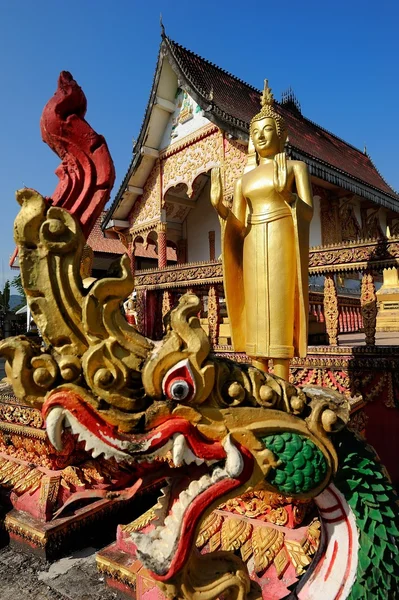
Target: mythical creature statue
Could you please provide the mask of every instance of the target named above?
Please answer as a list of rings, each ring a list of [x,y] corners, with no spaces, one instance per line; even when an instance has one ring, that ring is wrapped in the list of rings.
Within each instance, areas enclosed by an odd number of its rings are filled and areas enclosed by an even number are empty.
[[[59,89],[45,110],[44,128],[50,144],[63,157],[60,188],[52,201],[27,188],[16,193],[21,209],[15,221],[15,239],[18,246],[22,280],[30,309],[43,338],[42,347],[22,336],[1,342],[0,353],[7,358],[6,370],[20,401],[42,407],[48,438],[57,450],[71,434],[83,442],[88,453],[122,465],[132,476],[127,493],[130,498],[148,483],[164,485],[151,532],[134,531],[130,537],[138,559],[144,564],[167,597],[197,600],[263,598],[258,586],[251,581],[244,561],[232,551],[201,555],[194,546],[202,521],[219,505],[262,484],[264,490],[303,500],[314,498],[325,521],[325,536],[329,544],[319,570],[322,576],[314,576],[296,597],[304,599],[349,597],[356,598],[387,597],[362,595],[362,584],[368,590],[390,589],[396,598],[395,569],[399,535],[394,522],[392,493],[373,460],[360,456],[356,443],[341,436],[349,418],[349,402],[340,394],[318,387],[298,388],[284,380],[249,365],[240,364],[211,355],[209,341],[198,320],[199,299],[187,293],[165,319],[166,336],[158,343],[143,337],[124,317],[120,306],[134,288],[127,255],[119,261],[119,276],[95,281],[85,290],[80,272],[81,255],[91,223],[108,198],[113,181],[113,165],[102,137],[87,134],[82,92],[68,74],[61,74]],[[79,130],[91,152],[78,151],[68,136]],[[344,498],[330,483],[338,472],[346,498],[350,497],[355,517]],[[325,582],[331,572],[338,591],[324,595]],[[92,160],[92,153],[101,155],[101,164]],[[375,547],[369,544],[377,533],[380,539]],[[367,531],[366,523],[372,522],[374,532]],[[90,182],[80,175],[88,170]],[[337,434],[337,449],[331,438]],[[356,521],[362,532],[358,539]],[[81,200],[76,200],[75,185]],[[370,559],[363,553],[369,548]]]

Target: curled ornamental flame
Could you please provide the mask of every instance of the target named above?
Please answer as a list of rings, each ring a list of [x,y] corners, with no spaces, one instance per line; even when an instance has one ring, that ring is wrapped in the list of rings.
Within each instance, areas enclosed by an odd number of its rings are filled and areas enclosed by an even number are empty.
[[[61,158],[62,162],[55,172],[60,180],[52,196],[52,204],[66,209],[79,220],[84,233],[87,237],[109,198],[115,177],[114,165],[104,138],[93,130],[84,118],[87,108],[87,100],[82,90],[68,71],[62,71],[59,77],[57,90],[44,108],[40,122],[43,141]]]

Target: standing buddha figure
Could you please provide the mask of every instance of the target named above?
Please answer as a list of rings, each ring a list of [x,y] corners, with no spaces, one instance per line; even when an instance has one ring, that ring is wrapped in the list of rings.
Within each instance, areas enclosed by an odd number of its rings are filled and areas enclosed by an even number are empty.
[[[223,191],[220,169],[212,169],[211,202],[221,218],[225,220],[222,251],[225,293],[234,350],[238,352],[246,352],[255,366],[267,372],[268,359],[273,359],[274,373],[284,379],[289,380],[289,361],[294,356],[307,356],[309,226],[313,213],[313,202],[311,184],[306,164],[300,161],[288,160],[284,151],[287,133],[284,121],[275,108],[273,96],[266,80],[259,113],[254,116],[251,122],[247,165],[242,176],[236,181],[232,209],[223,205]]]

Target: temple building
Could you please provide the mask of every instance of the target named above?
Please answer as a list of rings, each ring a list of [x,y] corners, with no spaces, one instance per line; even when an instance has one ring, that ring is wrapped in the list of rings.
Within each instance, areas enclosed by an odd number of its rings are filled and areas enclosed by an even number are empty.
[[[225,203],[231,203],[234,181],[242,171],[246,160],[250,118],[259,108],[259,91],[179,45],[163,35],[153,86],[143,123],[128,170],[102,225],[107,235],[129,242],[129,247],[137,277],[137,292],[153,297],[149,305],[167,308],[173,293],[188,287],[201,287],[206,307],[210,292],[213,306],[216,293],[223,313],[223,295],[220,289],[209,289],[209,284],[221,284],[221,269],[218,261],[221,251],[221,230],[217,215],[210,203],[210,170],[216,166],[223,166]],[[341,245],[358,248],[361,240],[363,252],[375,253],[375,245],[388,234],[394,237],[399,227],[399,197],[382,177],[367,154],[353,147],[303,116],[294,94],[289,89],[277,107],[287,123],[289,135],[286,151],[291,158],[304,161],[308,166],[312,179],[315,209],[310,235],[310,246],[311,304],[310,342],[326,342],[326,335],[335,344],[338,332],[357,331],[363,327],[360,305],[361,269],[353,269],[359,258],[353,251],[343,259]],[[164,273],[157,270],[141,275],[142,246],[153,249],[160,270],[165,269],[167,247],[176,251],[178,265]],[[326,321],[323,298],[319,291],[326,280],[329,294],[338,295],[338,323]],[[224,345],[230,342],[224,314],[211,332],[214,343]],[[144,309],[144,301],[140,301],[139,320],[147,335],[157,334],[150,329],[152,320]],[[331,253],[326,254],[322,249],[336,244],[334,264],[328,270]],[[374,283],[367,279],[367,284],[375,294]]]
[[[259,109],[260,91],[173,41],[163,33],[150,97],[128,170],[102,223],[102,229],[107,237],[121,240],[128,249],[135,278],[136,304],[135,316],[139,330],[149,337],[158,338],[163,334],[158,323],[182,294],[191,289],[202,299],[201,324],[209,334],[215,352],[245,361],[247,357],[233,352],[223,290],[221,256],[221,228],[217,214],[210,202],[210,172],[213,167],[222,167],[224,182],[224,202],[231,205],[235,180],[241,174],[246,163],[250,120]],[[378,299],[377,292],[383,281],[383,273],[389,274],[388,292],[395,291],[399,253],[399,197],[383,178],[366,152],[359,150],[305,117],[292,91],[288,89],[277,106],[288,127],[287,156],[307,163],[311,177],[315,208],[310,230],[310,254],[309,351],[306,359],[293,358],[290,375],[297,384],[319,383],[345,393],[360,406],[366,397],[376,399],[387,408],[396,406],[399,396],[393,365],[399,354],[393,345],[388,349],[375,344]],[[145,268],[141,255],[144,248],[158,258],[156,268]],[[387,302],[385,314],[399,319],[399,303]],[[370,441],[378,448],[385,435],[383,426]],[[390,426],[397,425],[392,420],[392,411],[388,411],[386,419]],[[359,424],[365,412],[359,411]]]

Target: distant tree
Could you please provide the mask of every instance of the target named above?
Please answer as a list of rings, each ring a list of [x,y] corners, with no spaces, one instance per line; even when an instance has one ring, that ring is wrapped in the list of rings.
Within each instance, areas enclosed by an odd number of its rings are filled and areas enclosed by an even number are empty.
[[[5,283],[3,290],[0,293],[0,310],[4,315],[9,311],[10,293],[10,282],[7,280]]]
[[[21,274],[19,273],[18,275],[14,277],[11,283],[12,287],[16,289],[21,296],[23,297],[26,295],[25,294],[21,279]]]

